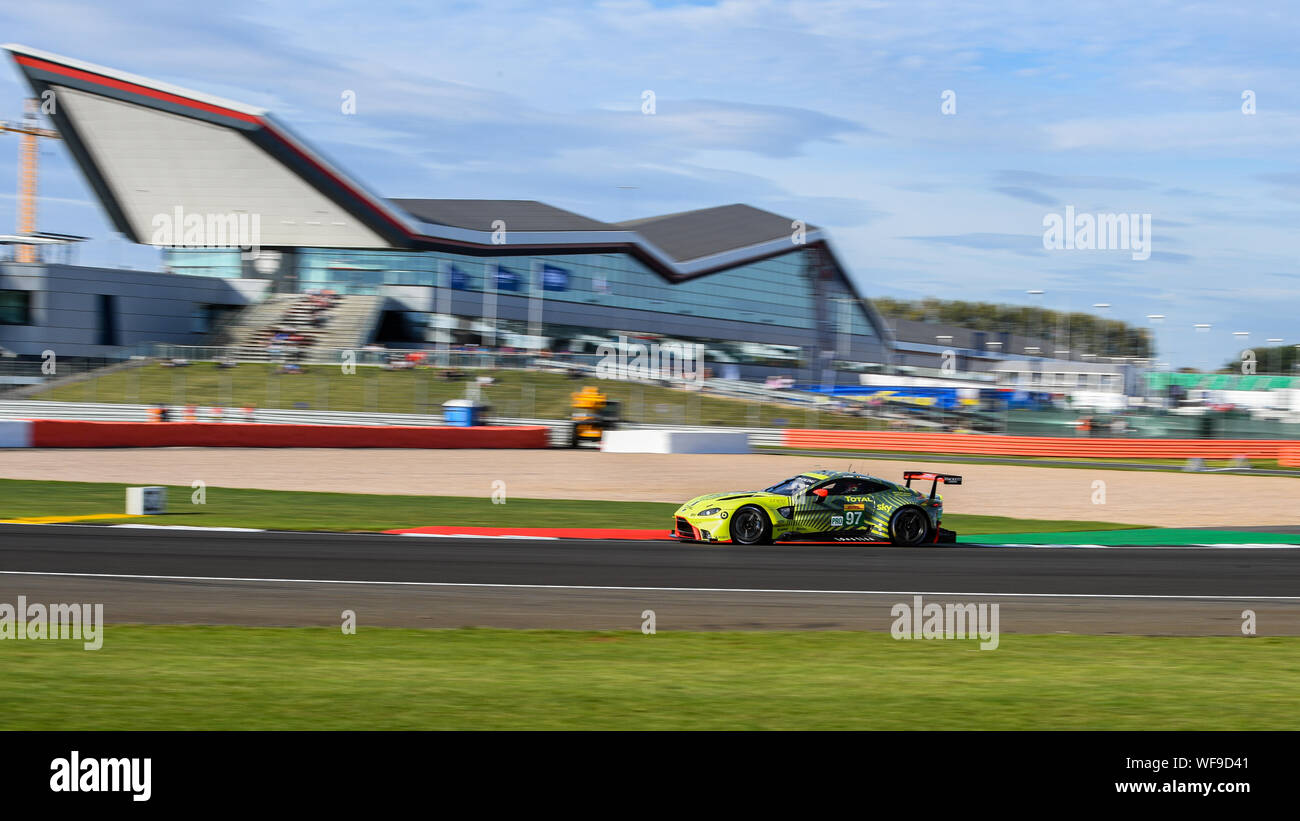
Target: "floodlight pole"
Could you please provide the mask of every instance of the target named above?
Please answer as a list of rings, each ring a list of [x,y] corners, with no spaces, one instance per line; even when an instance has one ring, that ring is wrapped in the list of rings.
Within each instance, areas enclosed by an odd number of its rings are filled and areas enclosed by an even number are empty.
[[[485,347],[496,348],[497,287],[497,283],[500,273],[500,262],[495,262],[489,266],[485,266],[485,273],[489,282],[484,282],[482,319],[490,337],[491,343]]]
[[[450,317],[451,265],[448,260],[439,260],[435,281],[436,289],[435,297],[436,301],[437,329],[436,349],[438,357],[438,362],[441,367],[449,367],[449,340],[452,322]]]
[[[544,266],[540,260],[533,258],[530,264],[530,285],[528,310],[529,322],[529,334],[537,348],[541,348],[540,339],[542,332],[542,322],[544,302]]]

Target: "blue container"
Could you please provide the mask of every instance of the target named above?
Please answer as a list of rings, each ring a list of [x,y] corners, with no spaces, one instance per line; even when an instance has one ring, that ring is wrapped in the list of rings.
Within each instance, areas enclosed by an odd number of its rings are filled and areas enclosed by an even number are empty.
[[[482,425],[487,406],[467,399],[455,399],[443,403],[444,422],[447,426],[468,427]]]

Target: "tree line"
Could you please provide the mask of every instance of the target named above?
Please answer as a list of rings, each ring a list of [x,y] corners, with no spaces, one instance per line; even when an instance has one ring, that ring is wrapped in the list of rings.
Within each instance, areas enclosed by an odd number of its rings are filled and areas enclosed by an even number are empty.
[[[1218,370],[1222,373],[1247,373],[1296,375],[1296,366],[1300,358],[1300,353],[1295,345],[1288,345],[1265,347],[1256,347],[1249,349],[1250,355],[1240,355],[1230,359]],[[1243,369],[1243,362],[1247,363]]]
[[[1055,348],[1064,349],[1068,344],[1073,353],[1090,353],[1102,357],[1152,357],[1154,350],[1147,328],[1082,312],[1061,312],[1035,306],[1011,305],[959,300],[942,300],[931,297],[918,300],[902,300],[879,296],[870,301],[886,317],[918,321],[938,322],[991,333],[1006,332],[1021,336],[1050,340]]]

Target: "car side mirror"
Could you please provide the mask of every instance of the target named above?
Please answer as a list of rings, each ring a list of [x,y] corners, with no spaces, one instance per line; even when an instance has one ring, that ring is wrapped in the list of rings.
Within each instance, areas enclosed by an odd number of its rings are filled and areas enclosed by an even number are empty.
[[[812,491],[812,495],[816,496],[820,501],[824,501],[828,495],[829,492],[827,488],[817,488]]]

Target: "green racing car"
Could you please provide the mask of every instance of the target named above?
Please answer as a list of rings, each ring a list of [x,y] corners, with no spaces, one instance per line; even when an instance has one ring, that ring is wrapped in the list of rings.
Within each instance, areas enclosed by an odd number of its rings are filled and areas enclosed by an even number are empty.
[[[872,542],[909,546],[955,542],[955,532],[941,528],[942,497],[936,494],[937,484],[961,485],[961,476],[919,471],[904,471],[905,486],[869,475],[852,472],[820,470],[799,474],[764,490],[710,494],[687,501],[675,512],[672,536],[681,541],[758,545],[781,541]],[[931,480],[929,496],[911,488],[912,480]]]

